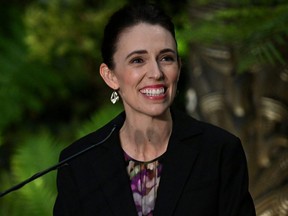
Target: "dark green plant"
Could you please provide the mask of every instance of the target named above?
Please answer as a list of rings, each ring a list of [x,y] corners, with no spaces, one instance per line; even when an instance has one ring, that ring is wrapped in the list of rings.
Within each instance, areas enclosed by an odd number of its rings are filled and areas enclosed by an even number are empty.
[[[55,140],[48,132],[40,132],[35,134],[27,134],[22,137],[21,143],[11,158],[11,170],[9,174],[1,175],[2,179],[5,184],[0,186],[2,190],[9,188],[27,179],[37,172],[46,168],[57,162],[60,150],[64,145]],[[35,215],[51,215],[51,211],[55,198],[56,191],[55,180],[55,173],[50,173],[30,183],[18,190],[6,195],[5,197],[1,198],[0,203],[1,215],[6,216]]]
[[[16,152],[12,155],[11,164],[11,173],[2,173],[1,178],[2,183],[0,189],[3,190],[19,183],[30,177],[34,174],[47,168],[57,163],[60,151],[69,144],[68,141],[58,141],[51,135],[47,132],[40,132],[35,135],[31,134],[22,139],[21,145],[18,146]],[[19,190],[10,193],[0,200],[0,214],[4,216],[23,216],[27,215],[32,216],[40,215],[44,216],[52,215],[52,211],[55,200],[57,194],[56,189],[56,172],[52,172],[45,175],[26,185]],[[76,139],[98,129],[122,111],[122,106],[118,105],[115,106],[107,105],[95,112],[90,119],[83,122],[75,132],[74,139]]]
[[[100,42],[102,35],[102,31],[108,17],[115,9],[120,7],[126,1],[103,1],[102,4],[98,3],[88,3],[82,0],[76,1],[50,0],[51,1],[36,2],[28,7],[25,14],[24,21],[26,26],[27,32],[25,39],[30,51],[30,58],[37,59],[46,62],[53,62],[56,58],[63,57],[70,58],[74,56],[78,58],[95,58],[94,61],[100,61]]]
[[[13,37],[7,37],[3,35],[0,35],[0,98],[1,104],[0,109],[0,113],[2,113],[0,120],[0,131],[11,124],[19,123],[28,110],[29,114],[34,115],[42,111],[44,107],[43,101],[51,99],[53,97],[53,93],[52,89],[57,91],[59,95],[65,94],[63,90],[61,90],[61,78],[48,68],[39,62],[31,61],[27,61],[27,50],[22,40],[22,36],[24,32],[23,26],[18,23],[14,24],[12,23],[11,27],[13,32]]]
[[[190,24],[185,25],[181,36],[189,43],[198,44],[205,46],[215,45],[215,44],[229,47],[234,50],[233,53],[237,60],[237,68],[238,72],[244,72],[249,70],[256,65],[265,64],[275,65],[284,67],[287,63],[287,47],[288,31],[287,27],[288,19],[288,5],[287,1],[248,1],[244,0],[236,1],[224,1],[216,3],[213,1],[191,1],[190,20]]]
[[[123,110],[122,105],[118,104],[112,105],[109,104],[104,106],[98,111],[93,114],[86,123],[85,122],[77,132],[77,137],[81,137],[90,133],[94,131],[102,126],[106,123],[113,118]]]

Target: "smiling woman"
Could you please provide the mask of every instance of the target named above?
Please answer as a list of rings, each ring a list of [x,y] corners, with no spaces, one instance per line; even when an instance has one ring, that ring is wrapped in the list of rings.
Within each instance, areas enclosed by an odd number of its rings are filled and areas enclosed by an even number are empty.
[[[240,140],[230,133],[219,128],[197,120],[183,113],[171,108],[176,92],[181,68],[181,64],[177,49],[174,26],[169,17],[153,4],[133,4],[124,7],[112,15],[105,29],[102,50],[103,62],[100,66],[100,74],[104,81],[113,91],[111,100],[114,104],[120,94],[124,107],[124,112],[98,130],[80,139],[62,151],[60,159],[64,159],[98,142],[103,143],[81,157],[74,160],[58,171],[57,183],[58,189],[58,195],[54,208],[54,215],[98,215],[109,216],[116,215],[137,216],[167,215],[181,216],[185,215],[202,216],[255,216],[255,209],[248,188],[248,174],[245,155]]]
[[[152,116],[169,116],[169,108],[175,96],[178,78],[180,73],[180,67],[177,56],[177,49],[175,41],[171,33],[161,26],[152,24],[140,23],[123,31],[119,37],[116,51],[113,57],[114,64],[114,68],[110,69],[107,64],[103,63],[100,68],[100,73],[107,84],[113,89],[118,91],[122,99],[126,111],[129,110],[129,117],[127,114],[127,123],[141,122],[143,117]]]

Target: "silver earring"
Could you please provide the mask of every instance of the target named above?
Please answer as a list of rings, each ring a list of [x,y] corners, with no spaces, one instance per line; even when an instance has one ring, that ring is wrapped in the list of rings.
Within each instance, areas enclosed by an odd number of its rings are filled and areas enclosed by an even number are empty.
[[[119,96],[117,92],[115,91],[113,91],[110,98],[110,101],[114,104],[119,100]]]

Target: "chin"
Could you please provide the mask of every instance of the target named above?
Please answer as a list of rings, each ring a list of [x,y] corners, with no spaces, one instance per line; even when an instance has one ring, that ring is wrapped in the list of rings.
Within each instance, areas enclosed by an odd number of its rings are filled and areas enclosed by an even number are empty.
[[[147,110],[147,114],[153,117],[159,117],[164,116],[170,113],[170,106],[164,106],[166,107],[161,106],[163,107],[155,107],[151,109]]]

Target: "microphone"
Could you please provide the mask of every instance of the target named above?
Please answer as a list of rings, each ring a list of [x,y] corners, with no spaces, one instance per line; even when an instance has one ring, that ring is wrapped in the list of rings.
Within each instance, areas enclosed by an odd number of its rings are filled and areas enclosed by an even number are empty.
[[[109,134],[102,140],[86,148],[81,151],[74,154],[67,158],[48,168],[35,174],[29,178],[10,188],[0,193],[0,198],[1,198],[10,193],[21,188],[27,184],[50,172],[54,170],[56,170],[64,166],[68,165],[68,162],[87,152],[96,147],[100,145],[110,138],[117,126],[115,125],[114,125]]]

